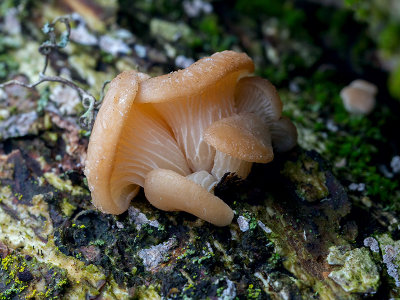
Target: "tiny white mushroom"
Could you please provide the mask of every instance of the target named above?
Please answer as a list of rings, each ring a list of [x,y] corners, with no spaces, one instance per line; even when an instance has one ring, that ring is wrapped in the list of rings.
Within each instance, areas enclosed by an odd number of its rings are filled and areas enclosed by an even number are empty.
[[[354,80],[350,85],[346,87],[341,90],[340,95],[343,101],[344,106],[347,111],[354,114],[366,115],[372,112],[372,111],[375,106],[375,96],[377,92],[377,87],[373,84],[364,80]]]

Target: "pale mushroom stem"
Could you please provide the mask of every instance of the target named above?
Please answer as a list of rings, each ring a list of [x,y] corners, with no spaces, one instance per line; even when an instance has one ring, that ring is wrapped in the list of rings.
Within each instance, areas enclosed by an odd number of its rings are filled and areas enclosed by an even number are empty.
[[[198,184],[170,170],[158,169],[148,173],[145,180],[144,190],[146,197],[152,205],[160,209],[168,211],[184,211],[192,214],[217,226],[225,226],[230,224],[233,218],[233,212],[230,207],[219,198],[209,192],[204,188]]]
[[[212,175],[206,171],[202,170],[191,174],[185,177],[188,179],[198,184],[207,190],[207,191],[212,192],[215,186],[218,184],[219,180]]]
[[[233,173],[243,179],[247,178],[248,174],[250,173],[253,162],[249,162],[236,158],[224,153],[217,150],[214,160],[214,164],[213,168],[211,172],[214,177],[219,181],[227,173]]]
[[[233,86],[237,76],[230,76],[233,78],[228,78],[210,87],[201,94],[194,95],[189,99],[180,99],[173,102],[159,103],[154,106],[171,127],[178,144],[186,157],[190,169],[194,172],[204,170],[210,172],[213,166],[213,162],[215,150],[203,140],[203,131],[207,128],[215,121],[226,117],[233,114],[235,110],[234,105],[234,101]]]

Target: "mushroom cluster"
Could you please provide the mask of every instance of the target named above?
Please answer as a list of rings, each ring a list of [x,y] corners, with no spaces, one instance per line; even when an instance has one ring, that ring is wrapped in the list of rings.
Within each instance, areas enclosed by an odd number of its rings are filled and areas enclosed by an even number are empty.
[[[119,214],[127,210],[131,202],[142,186],[149,202],[157,208],[168,211],[185,211],[218,226],[224,226],[232,223],[233,210],[213,193],[213,189],[225,173],[234,173],[243,178],[247,178],[253,163],[269,163],[274,157],[273,151],[287,151],[297,144],[297,130],[289,119],[281,116],[282,103],[274,87],[269,81],[250,75],[254,70],[253,62],[246,54],[229,51],[224,51],[202,59],[185,69],[161,76],[152,78],[145,74],[134,71],[126,71],[117,76],[111,83],[95,122],[90,139],[85,170],[94,205],[104,213]]]

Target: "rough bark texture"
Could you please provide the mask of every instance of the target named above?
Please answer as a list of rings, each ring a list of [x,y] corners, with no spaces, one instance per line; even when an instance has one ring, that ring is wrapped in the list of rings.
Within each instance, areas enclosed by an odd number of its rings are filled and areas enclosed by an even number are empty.
[[[102,214],[93,207],[83,172],[89,132],[80,127],[78,120],[84,109],[75,90],[56,84],[29,89],[12,84],[0,92],[0,299],[208,299],[358,299],[366,297],[380,299],[399,297],[400,247],[398,217],[400,193],[398,184],[400,169],[396,164],[400,140],[389,128],[399,128],[399,104],[393,100],[386,89],[385,61],[372,61],[383,50],[369,38],[365,26],[357,22],[352,12],[338,1],[326,1],[322,6],[310,1],[273,1],[248,5],[246,1],[229,2],[175,1],[121,1],[117,3],[89,0],[77,7],[74,1],[26,1],[16,10],[14,1],[6,0],[0,7],[0,81],[14,78],[31,83],[41,71],[43,58],[38,53],[39,28],[54,17],[75,11],[83,15],[72,19],[73,30],[68,47],[51,54],[49,72],[70,78],[97,96],[104,81],[127,69],[137,69],[153,74],[159,74],[183,67],[200,57],[227,48],[245,51],[257,62],[257,72],[276,84],[285,106],[285,113],[297,124],[300,145],[288,153],[276,154],[272,163],[254,166],[248,179],[242,182],[233,174],[226,174],[216,188],[214,193],[234,208],[235,216],[231,226],[217,228],[188,214],[163,212],[152,207],[141,192],[124,215],[115,216]],[[340,88],[356,77],[365,77],[375,81],[380,90],[380,104],[369,117],[351,116],[343,109],[339,95]],[[355,40],[346,35],[344,25],[353,25]],[[307,19],[305,15],[316,15],[315,21]],[[351,51],[358,53],[357,59],[350,55]],[[376,2],[368,1],[370,10]]]

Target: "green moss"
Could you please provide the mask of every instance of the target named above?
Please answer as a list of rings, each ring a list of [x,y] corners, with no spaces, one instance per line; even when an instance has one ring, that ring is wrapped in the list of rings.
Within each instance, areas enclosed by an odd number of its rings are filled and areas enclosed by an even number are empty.
[[[1,260],[0,274],[1,282],[5,284],[5,289],[0,294],[0,299],[14,299],[15,297],[29,299],[38,298],[45,299],[59,299],[60,297],[65,291],[69,283],[66,271],[51,265],[47,265],[39,262],[34,258],[31,257],[27,258],[19,254],[10,254]],[[33,279],[42,276],[46,276],[46,286],[43,286]]]
[[[37,112],[41,115],[43,115],[45,109],[49,101],[50,93],[50,89],[47,87],[41,91],[39,100],[37,102]]]
[[[55,174],[51,172],[48,172],[43,175],[50,184],[55,188],[62,191],[70,192],[73,196],[84,195],[88,195],[89,193],[88,191],[83,188],[79,186],[73,186],[71,181],[69,180],[63,180]]]
[[[148,300],[146,299],[153,300],[157,300],[161,299],[161,298],[159,294],[159,289],[153,285],[149,285],[151,286],[141,286],[136,289],[135,293],[133,298],[139,300]]]
[[[152,34],[156,37],[160,37],[170,42],[174,42],[180,38],[189,43],[192,38],[193,33],[190,27],[183,23],[178,23],[178,24],[155,18],[151,20],[150,27],[151,34]]]
[[[0,80],[7,79],[8,75],[13,73],[17,71],[19,66],[19,65],[12,56],[8,55],[1,55],[0,53]]]
[[[392,54],[399,50],[400,48],[400,39],[395,37],[400,36],[400,23],[390,23],[385,27],[381,33],[381,34],[378,39],[378,44],[381,49],[388,55]]]
[[[389,78],[388,85],[389,90],[393,96],[400,100],[400,63],[399,63],[396,69],[391,73]]]
[[[399,207],[399,197],[395,195],[399,187],[399,182],[385,177],[378,168],[374,160],[379,155],[378,148],[383,147],[388,142],[385,136],[387,124],[394,121],[389,110],[383,106],[377,106],[374,112],[369,117],[357,116],[351,114],[346,111],[339,95],[343,85],[337,82],[339,74],[337,72],[315,72],[310,79],[303,83],[302,89],[305,91],[298,95],[280,93],[285,103],[286,112],[296,123],[299,133],[299,144],[307,149],[316,149],[328,160],[332,162],[334,174],[344,182],[365,183],[366,187],[365,195],[370,197],[375,201],[379,201],[392,208]],[[331,120],[336,127],[334,131],[330,130],[327,125],[327,120]]]
[[[77,207],[69,202],[67,198],[63,198],[61,205],[61,210],[66,217],[70,217],[76,209]]]
[[[247,289],[247,299],[260,299],[261,293],[261,289],[257,288],[256,287],[255,289],[253,284],[249,284],[248,288]]]

